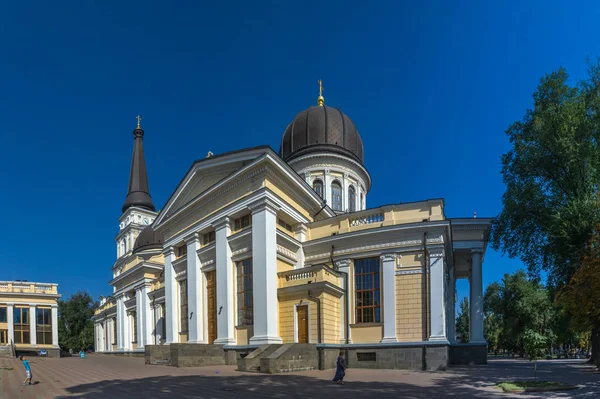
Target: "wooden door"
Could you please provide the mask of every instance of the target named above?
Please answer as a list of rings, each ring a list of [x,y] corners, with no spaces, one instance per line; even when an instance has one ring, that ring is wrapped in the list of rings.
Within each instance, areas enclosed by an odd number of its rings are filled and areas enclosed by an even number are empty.
[[[208,343],[212,344],[217,337],[217,314],[216,291],[216,271],[206,272],[207,288],[207,295],[208,329]]]
[[[297,306],[297,315],[298,337],[298,343],[309,343],[308,336],[309,327],[308,312],[308,305],[303,305],[301,306]]]

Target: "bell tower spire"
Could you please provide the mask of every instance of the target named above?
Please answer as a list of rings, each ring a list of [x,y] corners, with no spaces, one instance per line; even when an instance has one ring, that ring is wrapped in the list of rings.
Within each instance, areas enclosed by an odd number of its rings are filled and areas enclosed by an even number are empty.
[[[122,208],[123,213],[132,206],[138,207],[152,211],[156,211],[150,195],[143,145],[144,130],[140,126],[141,117],[137,115],[137,128],[133,131],[134,139],[134,146],[129,181],[128,192]]]

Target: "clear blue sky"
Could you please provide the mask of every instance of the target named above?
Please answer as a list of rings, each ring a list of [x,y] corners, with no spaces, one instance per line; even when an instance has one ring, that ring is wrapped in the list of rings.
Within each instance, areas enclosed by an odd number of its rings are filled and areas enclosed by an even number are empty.
[[[597,2],[527,2],[431,2],[273,1],[224,1],[201,7],[200,2],[114,1],[49,2],[5,2],[0,8],[0,149],[0,206],[3,211],[3,231],[0,241],[0,279],[57,282],[65,298],[83,288],[95,297],[112,292],[108,284],[116,253],[114,238],[118,231],[117,219],[126,194],[136,114],[142,115],[151,192],[156,205],[161,208],[193,161],[211,151],[218,153],[266,143],[277,149],[282,133],[296,113],[314,104],[318,90],[316,79],[323,79],[326,103],[340,108],[354,120],[364,140],[366,165],[374,179],[368,206],[444,197],[448,217],[494,216],[499,212],[504,188],[500,175],[500,155],[510,148],[504,132],[509,124],[523,116],[541,76],[563,65],[575,80],[585,75],[586,59],[600,56],[599,6]],[[522,266],[488,249],[483,269],[486,284]],[[460,283],[460,294],[466,293],[466,284]]]

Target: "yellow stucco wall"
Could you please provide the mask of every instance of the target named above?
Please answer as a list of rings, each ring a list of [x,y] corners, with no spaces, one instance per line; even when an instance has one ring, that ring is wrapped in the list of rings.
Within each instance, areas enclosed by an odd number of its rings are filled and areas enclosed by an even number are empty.
[[[297,202],[288,194],[279,187],[276,182],[272,181],[268,178],[265,178],[264,185],[274,193],[290,205],[297,211],[312,221],[312,217],[311,213]]]
[[[396,303],[397,337],[400,342],[421,341],[423,337],[423,297],[422,274],[407,274],[396,276]]]
[[[277,272],[281,272],[288,271],[293,269],[293,265],[284,261],[285,260],[277,259]]]
[[[377,343],[381,341],[383,337],[383,326],[380,324],[356,324],[350,327],[350,335],[353,343]]]
[[[322,317],[323,339],[323,343],[339,343],[340,337],[340,316],[341,312],[340,303],[340,299],[328,293],[323,293],[320,297],[322,304]]]
[[[46,304],[48,305],[53,304],[57,304],[57,300],[54,298],[37,297],[34,295],[14,295],[9,294],[5,295],[0,295],[0,304],[25,302],[28,304],[38,304],[42,305]]]

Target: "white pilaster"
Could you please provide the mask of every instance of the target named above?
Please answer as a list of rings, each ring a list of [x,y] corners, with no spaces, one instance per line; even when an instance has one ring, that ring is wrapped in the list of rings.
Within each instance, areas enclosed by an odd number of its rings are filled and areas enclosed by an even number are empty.
[[[456,285],[455,272],[454,267],[451,267],[449,271],[449,279],[448,306],[449,310],[448,325],[448,338],[450,342],[456,342],[456,317],[455,313],[456,301]]]
[[[223,217],[215,226],[216,232],[215,236],[216,241],[215,245],[216,257],[217,324],[217,339],[213,342],[216,344],[235,344],[234,331],[234,280],[231,249],[228,240],[231,230],[229,217]]]
[[[116,302],[117,324],[117,350],[124,350],[126,346],[125,345],[124,325],[125,321],[124,320],[126,316],[125,314],[125,310],[123,297],[122,295],[116,298]]]
[[[51,309],[52,327],[52,344],[55,348],[59,346],[58,333],[58,305],[52,305]]]
[[[472,266],[470,284],[470,335],[469,343],[486,343],[483,331],[483,311],[482,278],[482,249],[474,249],[472,252]]]
[[[295,236],[298,241],[302,243],[306,241],[306,237],[308,230],[306,226],[302,224],[298,224],[295,228]],[[297,260],[294,268],[301,268],[305,266],[305,257],[304,252],[302,244],[296,252],[296,258]]]
[[[347,302],[347,308],[350,313],[351,311],[351,297],[350,292],[352,289],[350,276],[351,262],[348,258],[343,260],[340,260],[335,263],[337,267],[338,271],[342,272],[342,276],[340,280],[341,285],[339,286],[344,290],[346,286],[346,279],[348,279],[348,283],[347,287],[349,292],[345,293],[341,300],[342,307],[340,314],[341,314],[340,321],[340,343],[346,344],[346,328],[347,324],[351,324],[351,319],[350,315],[345,312],[346,308],[343,304],[343,300]],[[348,343],[352,343],[351,338],[350,328],[347,329],[349,335],[348,338]]]
[[[177,282],[175,278],[175,274],[172,263],[175,259],[174,248],[168,248],[164,254],[165,298],[166,336],[166,343],[178,343],[178,333],[177,288]]]
[[[332,200],[331,185],[332,180],[333,180],[329,170],[325,170],[325,178],[323,183],[324,185],[323,189],[324,191],[324,196],[326,200],[327,205],[332,208],[333,206]]]
[[[138,287],[136,290],[136,315],[137,341],[137,345],[136,349],[143,349],[145,344],[145,322],[144,302],[143,287]]]
[[[347,212],[349,211],[348,193],[349,183],[348,174],[344,173],[342,181],[342,192],[343,190],[342,198],[342,209]]]
[[[33,346],[37,346],[37,340],[36,319],[36,306],[34,305],[30,305],[29,315],[30,327],[30,345]]]
[[[199,258],[197,252],[200,248],[200,239],[197,233],[196,233],[186,239],[187,249],[187,259],[188,319],[188,342],[193,343],[205,343],[204,336],[202,308],[203,309],[202,299],[203,275]]]
[[[281,344],[282,340],[278,332],[278,305],[277,290],[278,286],[277,275],[277,251],[276,234],[277,214],[278,206],[265,198],[252,207],[252,244],[253,266],[253,293],[254,335],[248,342],[255,345],[269,344]]]
[[[151,301],[148,295],[151,287],[147,284],[142,288],[142,292],[144,315],[143,323],[144,325],[144,339],[143,341],[144,345],[153,345],[154,343],[153,335],[154,331],[153,320],[153,311]]]
[[[7,307],[7,313],[8,335],[8,342],[10,343],[14,343],[14,304],[8,302]]]
[[[385,254],[380,257],[382,264],[382,274],[383,282],[382,286],[383,290],[383,337],[381,342],[397,342],[396,327],[396,296],[395,271],[397,255],[395,254]]]
[[[444,262],[445,264],[444,251],[442,248],[430,248],[429,253],[430,290],[430,341],[447,341],[445,322],[446,322],[445,307],[444,278]]]

